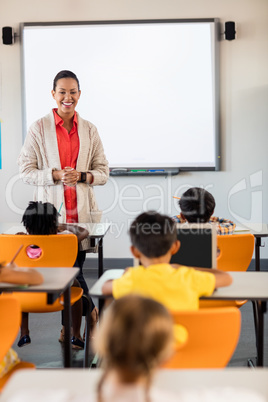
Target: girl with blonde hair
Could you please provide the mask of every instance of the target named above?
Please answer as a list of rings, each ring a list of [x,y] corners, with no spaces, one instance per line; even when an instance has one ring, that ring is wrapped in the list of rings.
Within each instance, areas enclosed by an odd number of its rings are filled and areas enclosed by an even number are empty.
[[[100,325],[99,332],[95,339],[95,349],[101,360],[101,364],[104,370],[97,389],[97,402],[125,401],[129,402],[175,400],[172,395],[167,395],[151,386],[152,379],[154,371],[159,367],[169,358],[173,351],[174,341],[172,318],[164,306],[154,300],[134,295],[129,295],[116,300],[108,309]]]

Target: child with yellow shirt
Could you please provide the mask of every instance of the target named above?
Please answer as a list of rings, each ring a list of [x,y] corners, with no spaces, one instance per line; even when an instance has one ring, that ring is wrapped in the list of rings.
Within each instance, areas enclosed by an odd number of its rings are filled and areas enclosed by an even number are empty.
[[[131,250],[132,254],[138,259],[142,265],[127,269],[122,277],[118,279],[107,281],[103,284],[102,291],[104,295],[112,295],[116,299],[131,293],[135,293],[145,297],[150,297],[161,303],[167,308],[172,311],[185,310],[197,310],[199,307],[199,297],[211,295],[216,288],[230,285],[232,281],[231,277],[228,273],[214,269],[181,266],[176,264],[172,265],[169,263],[172,255],[176,253],[180,247],[180,243],[177,239],[177,235],[176,224],[173,219],[165,215],[162,215],[154,211],[150,211],[141,214],[135,219],[130,228]],[[177,341],[184,342],[186,338],[186,331],[181,330],[180,334],[176,334]]]

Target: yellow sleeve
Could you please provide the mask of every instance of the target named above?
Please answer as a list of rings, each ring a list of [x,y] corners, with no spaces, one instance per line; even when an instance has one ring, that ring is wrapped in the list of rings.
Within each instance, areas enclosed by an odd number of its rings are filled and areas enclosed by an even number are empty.
[[[204,272],[193,269],[192,272],[192,283],[194,288],[200,297],[203,296],[209,296],[214,292],[216,279],[214,274],[206,272]]]
[[[132,292],[134,279],[133,276],[133,268],[129,268],[121,277],[117,279],[113,280],[113,296],[116,300],[117,299],[124,296],[129,294]]]

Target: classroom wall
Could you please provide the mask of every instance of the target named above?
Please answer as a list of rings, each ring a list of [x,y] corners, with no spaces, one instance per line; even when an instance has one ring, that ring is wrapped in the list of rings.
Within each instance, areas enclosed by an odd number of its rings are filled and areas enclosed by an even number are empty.
[[[221,41],[220,47],[221,123],[222,170],[218,172],[187,172],[171,177],[128,177],[110,178],[107,186],[95,188],[99,206],[103,211],[103,220],[113,222],[111,230],[104,243],[104,258],[130,258],[127,230],[129,224],[137,214],[144,210],[153,209],[172,215],[180,213],[172,196],[179,195],[190,186],[203,186],[213,194],[217,203],[215,214],[232,219],[238,222],[268,222],[268,179],[267,175],[268,123],[268,4],[267,0],[190,0],[186,2],[182,0],[80,0],[74,2],[66,0],[47,0],[39,3],[34,0],[10,0],[3,5],[2,1],[0,13],[0,26],[11,26],[18,32],[20,22],[128,19],[192,18],[219,18],[224,32],[224,23],[231,20],[236,22],[237,39],[233,41]],[[0,198],[0,221],[20,221],[21,215],[32,196],[32,188],[21,183],[18,177],[18,168],[16,162],[22,143],[22,120],[20,46],[18,40],[13,46],[0,45],[0,118],[2,122],[2,169],[0,175],[2,194]],[[262,257],[268,257],[268,246],[262,250]],[[70,57],[75,57],[74,49],[70,49]],[[163,146],[171,146],[162,138]],[[84,118],[90,119],[90,112]]]

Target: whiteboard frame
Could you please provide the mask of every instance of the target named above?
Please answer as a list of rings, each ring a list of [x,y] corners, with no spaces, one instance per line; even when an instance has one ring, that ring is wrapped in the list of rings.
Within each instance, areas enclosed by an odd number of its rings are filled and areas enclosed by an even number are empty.
[[[188,167],[179,166],[171,168],[163,166],[164,174],[176,174],[180,171],[218,171],[221,169],[220,124],[220,67],[219,53],[220,31],[219,18],[202,18],[200,19],[154,19],[150,20],[146,19],[136,20],[115,20],[81,21],[69,21],[47,22],[26,22],[20,24],[21,56],[21,60],[22,112],[23,139],[25,139],[27,133],[26,120],[26,102],[25,79],[25,73],[24,68],[25,64],[24,55],[24,28],[31,27],[39,27],[78,25],[91,25],[120,24],[132,24],[177,23],[214,23],[214,35],[215,39],[214,46],[214,75],[213,79],[214,89],[214,120],[215,142],[215,167],[190,166]],[[133,168],[125,169],[114,167],[110,170],[116,172],[115,176],[124,175],[137,175],[131,169],[141,169],[143,168],[133,166]],[[148,175],[155,175],[152,173],[153,167],[148,170]],[[142,175],[147,175],[147,173],[143,171]],[[159,169],[158,165],[155,169]]]

